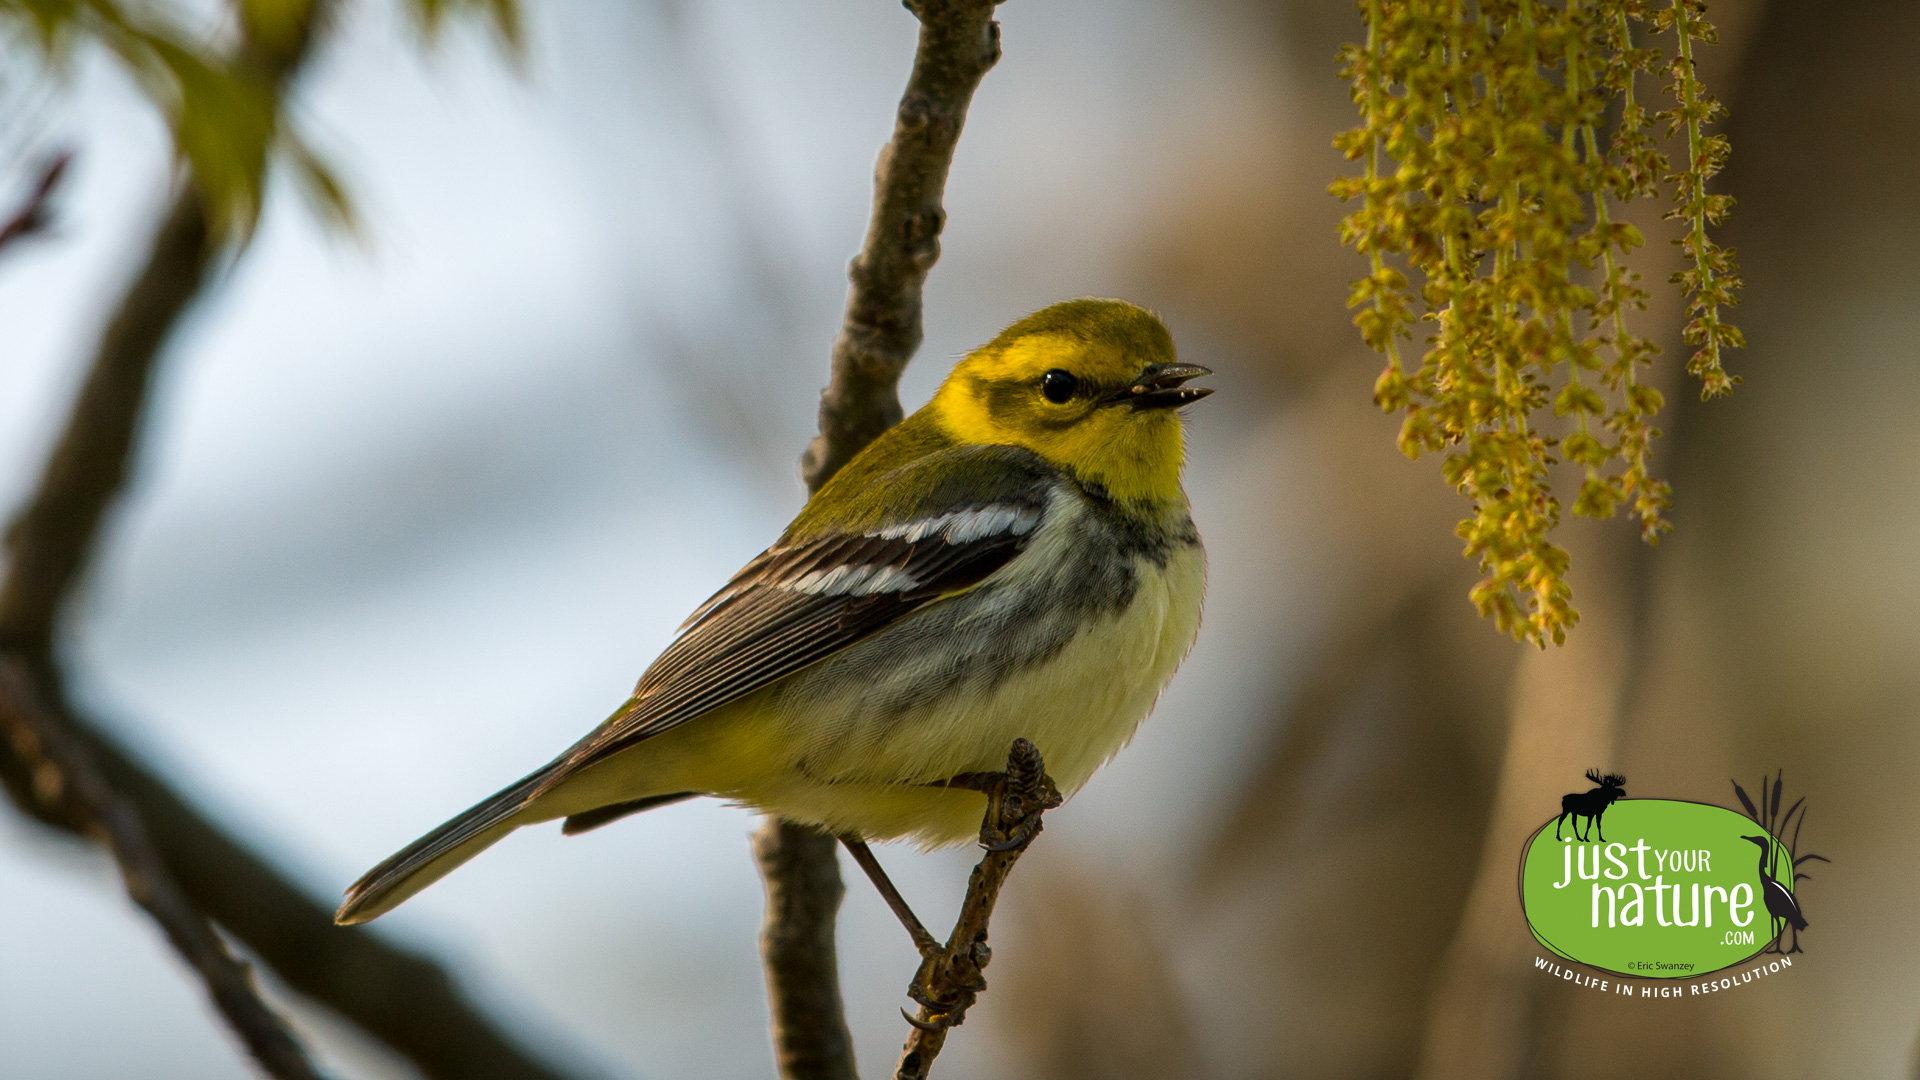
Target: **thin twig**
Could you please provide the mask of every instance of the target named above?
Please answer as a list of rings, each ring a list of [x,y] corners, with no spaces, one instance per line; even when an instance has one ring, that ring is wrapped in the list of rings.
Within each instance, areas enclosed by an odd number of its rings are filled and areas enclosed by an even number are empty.
[[[388,942],[367,928],[334,926],[331,905],[317,902],[255,849],[248,847],[183,799],[172,786],[136,758],[98,733],[100,727],[62,706],[42,680],[41,699],[70,734],[85,744],[111,786],[136,806],[156,846],[191,901],[268,966],[288,987],[322,1004],[402,1054],[433,1080],[567,1080],[569,1075],[532,1057],[462,994],[455,979],[433,960]],[[71,829],[70,823],[55,820],[48,823]]]
[[[906,1017],[912,1026],[896,1071],[896,1080],[925,1080],[946,1039],[947,1031],[963,1022],[966,1013],[986,986],[983,971],[991,959],[988,937],[989,923],[1001,890],[1014,865],[1041,830],[1043,812],[1061,804],[1061,795],[1045,772],[1041,756],[1032,743],[1022,738],[1013,743],[1005,776],[990,795],[980,841],[988,852],[972,872],[960,914],[945,946],[925,959],[908,992],[919,1005],[918,1015]]]
[[[185,897],[167,864],[153,846],[135,809],[108,786],[83,744],[66,732],[40,703],[23,664],[14,658],[0,659],[0,727],[13,751],[31,770],[34,795],[41,803],[56,806],[85,833],[104,845],[117,861],[128,895],[155,920],[179,955],[199,974],[211,1000],[263,1069],[278,1080],[320,1080],[320,1076],[281,1018],[259,997],[247,966],[232,955],[204,915]]]
[[[897,111],[895,131],[876,163],[874,207],[863,247],[849,267],[850,288],[843,325],[833,347],[831,380],[821,399],[819,433],[802,460],[803,475],[811,492],[903,415],[897,396],[898,378],[922,340],[922,286],[939,253],[945,182],[972,94],[1000,55],[998,27],[991,17],[997,0],[907,0],[921,25],[914,65]],[[843,890],[833,838],[798,824],[769,818],[755,838],[755,853],[766,881],[768,905],[762,940],[778,1066],[784,1080],[855,1080],[856,1073],[838,985],[833,925]]]
[[[0,226],[0,252],[23,239],[45,234],[51,228],[52,220],[50,205],[51,197],[72,158],[71,151],[62,151],[54,156],[43,168],[40,177],[18,210]]]

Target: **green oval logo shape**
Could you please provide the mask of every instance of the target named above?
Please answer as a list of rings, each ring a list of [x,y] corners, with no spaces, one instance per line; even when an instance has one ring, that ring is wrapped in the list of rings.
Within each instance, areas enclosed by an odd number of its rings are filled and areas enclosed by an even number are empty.
[[[1521,904],[1536,940],[1557,955],[1605,972],[1639,978],[1691,978],[1742,963],[1769,947],[1781,927],[1765,906],[1768,878],[1791,890],[1795,877],[1788,852],[1752,819],[1725,808],[1701,803],[1658,799],[1620,799],[1604,812],[1604,843],[1596,829],[1580,840],[1571,826],[1549,819],[1526,843],[1520,873]]]

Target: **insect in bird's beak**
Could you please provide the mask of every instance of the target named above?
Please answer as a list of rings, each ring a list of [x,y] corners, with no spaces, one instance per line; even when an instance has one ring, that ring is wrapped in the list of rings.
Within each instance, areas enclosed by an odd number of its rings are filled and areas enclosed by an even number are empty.
[[[1107,403],[1131,405],[1135,410],[1180,407],[1202,399],[1213,392],[1212,388],[1182,386],[1187,380],[1213,373],[1210,369],[1199,365],[1179,363],[1161,363],[1147,366],[1132,386],[1107,399]]]

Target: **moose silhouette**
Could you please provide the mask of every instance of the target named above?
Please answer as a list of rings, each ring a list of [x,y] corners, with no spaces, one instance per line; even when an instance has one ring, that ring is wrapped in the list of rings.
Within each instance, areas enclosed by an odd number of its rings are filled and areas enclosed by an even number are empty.
[[[1562,797],[1562,814],[1555,820],[1556,840],[1561,839],[1560,828],[1562,822],[1572,817],[1576,839],[1585,842],[1590,836],[1580,834],[1580,821],[1584,818],[1589,822],[1589,834],[1597,832],[1599,841],[1605,843],[1601,820],[1607,808],[1625,795],[1624,785],[1627,778],[1618,774],[1601,775],[1598,769],[1590,769],[1585,773],[1586,778],[1599,786],[1583,793],[1571,793]]]

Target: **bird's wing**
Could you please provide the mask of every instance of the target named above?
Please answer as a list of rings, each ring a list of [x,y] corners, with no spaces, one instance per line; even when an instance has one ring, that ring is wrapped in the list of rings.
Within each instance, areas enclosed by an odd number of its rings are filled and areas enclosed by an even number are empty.
[[[856,643],[934,601],[979,584],[1025,549],[1043,520],[1053,476],[1031,453],[1006,447],[956,447],[938,452],[879,479],[896,493],[889,512],[857,529],[816,531],[802,538],[787,537],[752,561],[688,620],[680,637],[649,667],[625,707],[555,762],[539,791],[549,790],[574,773],[636,743],[745,696]],[[954,454],[985,459],[957,463]],[[955,490],[956,482],[975,490]]]
[[[1035,456],[1013,447],[944,447],[862,484],[836,510],[811,507],[781,541],[751,562],[688,620],[680,636],[647,671],[626,706],[558,759],[443,825],[380,864],[353,886],[335,918],[342,923],[363,922],[389,909],[511,831],[522,809],[579,770],[654,735],[769,685],[902,619],[923,606],[983,582],[1025,549],[1042,523],[1058,473]],[[643,808],[624,803],[601,814],[574,815],[575,832]],[[683,793],[642,801],[652,806]]]

